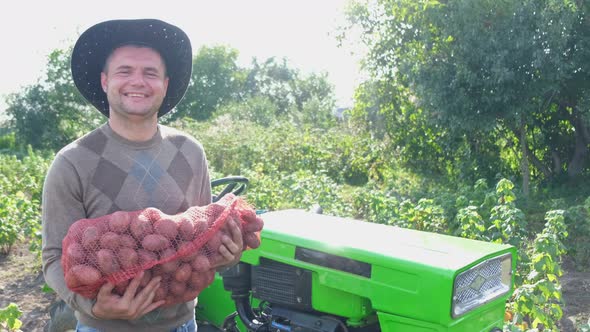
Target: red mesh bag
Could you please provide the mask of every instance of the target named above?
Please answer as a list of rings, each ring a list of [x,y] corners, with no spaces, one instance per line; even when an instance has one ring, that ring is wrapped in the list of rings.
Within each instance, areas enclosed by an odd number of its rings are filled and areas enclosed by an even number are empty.
[[[226,223],[232,218],[237,221],[242,232],[244,250],[258,247],[260,243],[259,233],[263,226],[263,221],[256,214],[254,209],[243,199],[232,194],[228,194],[215,203],[200,207],[191,207],[187,211],[174,215],[168,215],[153,207],[131,212],[120,211],[94,219],[81,219],[72,224],[62,242],[62,264],[66,283],[69,289],[88,298],[95,298],[101,286],[108,281],[115,285],[114,291],[122,296],[131,279],[142,271],[146,271],[139,288],[146,286],[153,276],[161,276],[162,280],[153,301],[166,300],[165,306],[189,301],[197,297],[202,290],[213,282],[216,268],[220,266],[221,256],[218,251],[223,234],[229,234]]]

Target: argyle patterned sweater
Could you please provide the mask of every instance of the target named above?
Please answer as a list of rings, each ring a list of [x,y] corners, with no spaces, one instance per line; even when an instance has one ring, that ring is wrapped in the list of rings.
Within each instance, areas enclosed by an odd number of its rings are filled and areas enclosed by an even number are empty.
[[[75,310],[77,319],[83,324],[104,331],[167,331],[194,318],[194,301],[156,310],[135,321],[111,320],[99,320],[91,312],[94,301],[73,293],[66,287],[61,263],[62,241],[72,223],[83,218],[93,218],[119,211],[134,211],[153,206],[168,214],[177,214],[192,206],[201,206],[211,203],[211,190],[206,157],[201,144],[193,138],[174,129],[161,125],[153,138],[145,142],[131,142],[116,134],[107,123],[68,145],[58,152],[48,171],[44,184],[42,202],[42,252],[43,272],[48,285]]]

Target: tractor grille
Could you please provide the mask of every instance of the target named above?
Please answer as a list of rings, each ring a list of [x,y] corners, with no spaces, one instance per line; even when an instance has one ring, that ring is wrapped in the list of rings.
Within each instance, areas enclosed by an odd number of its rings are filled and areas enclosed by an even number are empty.
[[[252,290],[254,297],[274,303],[302,310],[311,310],[311,272],[303,269],[274,261],[269,259],[261,258],[259,266],[252,266]]]

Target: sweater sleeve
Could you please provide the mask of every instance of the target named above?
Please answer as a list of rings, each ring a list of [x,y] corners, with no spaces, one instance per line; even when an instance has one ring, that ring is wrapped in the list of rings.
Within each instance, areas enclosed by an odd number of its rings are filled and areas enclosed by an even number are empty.
[[[63,155],[58,154],[49,169],[45,179],[42,198],[42,264],[45,281],[69,306],[76,310],[96,318],[91,312],[95,301],[84,297],[71,291],[66,285],[61,263],[62,247],[62,242],[71,224],[80,219],[86,218],[86,214],[82,199],[83,192],[81,182],[78,173],[71,163]]]

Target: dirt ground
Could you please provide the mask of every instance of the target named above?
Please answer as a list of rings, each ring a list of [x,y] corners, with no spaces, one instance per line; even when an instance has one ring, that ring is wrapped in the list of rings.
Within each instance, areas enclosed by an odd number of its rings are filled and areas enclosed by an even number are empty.
[[[12,302],[16,303],[23,313],[20,319],[23,323],[21,330],[26,332],[31,331],[43,331],[44,327],[49,319],[48,309],[56,295],[42,292],[44,281],[40,266],[35,256],[30,253],[26,245],[20,245],[13,248],[9,255],[0,255],[0,308],[4,308]]]
[[[30,253],[25,245],[20,245],[15,247],[9,255],[5,256],[0,255],[0,308],[4,308],[12,302],[16,303],[23,313],[20,319],[23,323],[21,330],[26,332],[33,331],[43,331],[49,317],[49,308],[56,295],[42,292],[44,282],[43,277],[35,257]],[[564,299],[564,317],[560,323],[562,332],[577,332],[575,326],[587,321],[590,317],[590,271],[576,271],[571,264],[566,261],[563,265],[565,272],[561,280]]]
[[[563,318],[561,322],[561,332],[572,332],[577,331],[575,327],[588,322],[590,318],[590,270],[584,271],[577,271],[571,262],[566,259],[562,265],[564,273],[560,280],[562,285],[562,293],[565,304],[563,307]]]

